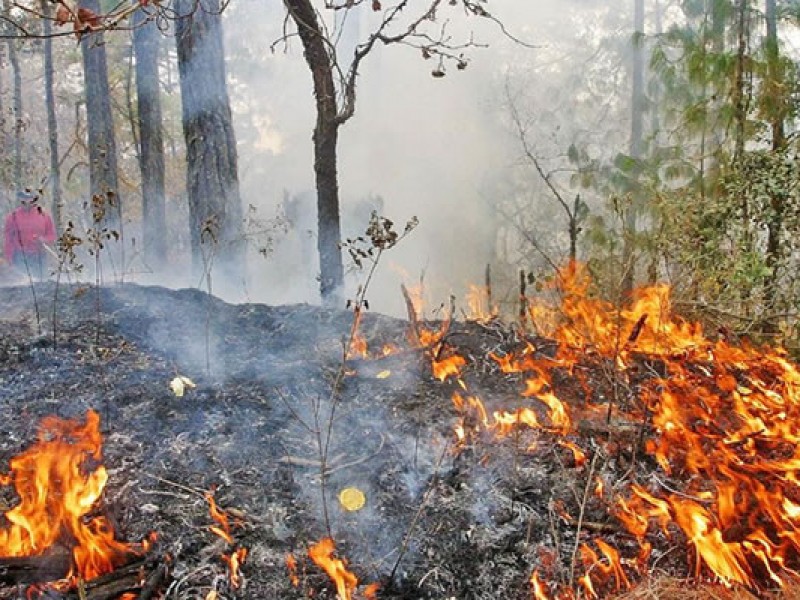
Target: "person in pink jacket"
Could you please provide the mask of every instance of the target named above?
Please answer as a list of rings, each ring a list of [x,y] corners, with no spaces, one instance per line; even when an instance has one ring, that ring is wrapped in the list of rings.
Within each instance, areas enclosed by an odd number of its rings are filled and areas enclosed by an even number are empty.
[[[31,193],[27,191],[21,191],[16,194],[19,206],[5,218],[4,237],[4,256],[18,270],[37,279],[44,279],[46,261],[44,244],[49,244],[55,241],[56,235],[53,221],[49,214],[36,202],[37,198]]]

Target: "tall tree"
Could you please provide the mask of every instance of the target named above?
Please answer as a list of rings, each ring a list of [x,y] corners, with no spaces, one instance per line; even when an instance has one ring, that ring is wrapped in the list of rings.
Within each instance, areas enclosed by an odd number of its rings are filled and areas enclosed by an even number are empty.
[[[334,61],[329,53],[329,43],[324,34],[315,9],[309,0],[286,0],[286,5],[296,25],[303,44],[306,61],[312,74],[317,117],[313,135],[314,155],[314,166],[317,194],[318,236],[317,240],[320,266],[320,291],[323,301],[329,304],[337,302],[335,294],[343,282],[343,263],[339,246],[341,234],[337,163],[338,130],[344,120],[340,118],[333,72]]]
[[[402,44],[420,49],[425,58],[437,58],[437,65],[432,72],[435,77],[444,77],[444,60],[453,60],[461,70],[467,66],[462,50],[472,43],[453,45],[443,25],[435,35],[425,31],[425,24],[436,20],[438,12],[446,9],[442,0],[429,0],[416,4],[402,0],[385,9],[378,0],[371,2],[373,11],[382,11],[382,18],[378,26],[366,36],[364,41],[355,45],[349,66],[343,65],[337,53],[337,36],[330,34],[311,0],[283,0],[289,14],[295,25],[303,46],[305,59],[312,76],[317,115],[313,134],[315,179],[317,195],[318,249],[320,268],[320,291],[323,303],[330,305],[339,303],[343,277],[343,264],[339,245],[341,233],[337,162],[338,129],[354,115],[356,100],[356,83],[362,63],[376,45]],[[446,6],[460,6],[469,14],[496,20],[485,8],[485,3],[472,0],[452,0]],[[343,1],[326,2],[326,9],[336,12],[363,9],[363,2]]]
[[[215,274],[215,280],[237,285],[244,283],[246,273],[243,216],[239,187],[236,143],[227,88],[219,0],[177,0],[175,5],[177,13],[175,34],[177,45],[182,107],[182,117],[187,156],[187,187],[189,203],[193,265],[196,273]]]
[[[24,123],[23,106],[22,78],[17,46],[17,39],[11,35],[7,40],[8,57],[12,68],[13,84],[13,125],[14,137],[13,150],[14,154],[13,163],[13,182],[15,189],[19,190],[23,187],[22,176],[22,152]],[[10,10],[9,3],[5,1],[4,9],[8,15]]]
[[[136,81],[140,150],[138,154],[142,185],[142,217],[144,252],[145,260],[152,269],[159,270],[165,266],[167,255],[164,181],[165,169],[161,103],[160,99],[158,61],[161,36],[153,16],[142,9],[135,12],[133,19],[134,27],[133,38],[135,57]]]
[[[91,24],[87,23],[86,28],[81,35],[81,47],[84,71],[90,182],[90,193],[93,198],[107,201],[104,226],[119,228],[122,223],[122,205],[119,193],[116,146],[112,113],[105,44],[103,30],[91,30]],[[100,9],[99,0],[81,0],[80,7],[92,15],[99,15]]]
[[[51,210],[57,233],[61,231],[62,217],[61,213],[62,203],[62,195],[60,175],[60,162],[58,144],[58,129],[55,104],[53,55],[52,42],[51,3],[47,0],[41,0],[41,11],[44,16],[43,23],[44,47],[43,46],[44,58],[45,104],[47,115],[47,124],[50,159],[50,173],[48,182],[52,197]]]
[[[631,127],[629,151],[630,157],[636,162],[641,161],[643,155],[645,98],[644,89],[644,0],[634,0],[634,31],[632,49]],[[636,262],[634,254],[635,239],[637,231],[637,219],[638,205],[641,200],[638,196],[638,187],[635,180],[631,193],[631,199],[625,216],[623,250],[623,272],[622,293],[629,296],[633,289],[635,278],[635,266]]]

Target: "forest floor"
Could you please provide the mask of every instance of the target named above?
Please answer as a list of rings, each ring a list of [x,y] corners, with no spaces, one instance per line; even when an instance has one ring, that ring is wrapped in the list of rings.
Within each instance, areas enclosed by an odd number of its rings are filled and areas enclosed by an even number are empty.
[[[542,597],[578,587],[578,578],[592,567],[579,546],[600,536],[627,557],[638,553],[638,542],[620,526],[609,507],[613,490],[629,479],[655,485],[657,463],[637,450],[649,431],[643,423],[616,422],[612,428],[601,417],[612,397],[619,406],[629,401],[637,380],[654,377],[659,365],[643,361],[630,367],[625,389],[612,377],[613,365],[589,353],[577,368],[552,371],[552,389],[578,415],[568,436],[552,427],[513,432],[501,439],[482,433],[459,443],[453,430],[466,416],[454,406],[453,394],[479,391],[488,411],[520,405],[521,375],[502,372],[496,358],[534,343],[541,359],[554,356],[555,343],[524,338],[499,322],[453,322],[438,349],[409,347],[407,321],[365,313],[359,329],[372,349],[394,343],[396,351],[383,357],[343,359],[343,345],[353,324],[353,312],[309,306],[230,305],[196,290],[177,291],[129,284],[103,288],[42,284],[3,288],[0,294],[0,414],[6,433],[0,440],[0,472],[8,472],[8,461],[35,441],[39,420],[49,415],[82,420],[90,409],[100,414],[108,479],[100,510],[115,524],[118,539],[139,540],[154,532],[159,536],[151,554],[171,557],[170,577],[160,593],[166,598],[199,599],[336,598],[336,589],[327,574],[308,557],[308,548],[329,535],[336,541],[336,553],[360,580],[352,598],[366,598],[369,584],[378,583],[377,599],[530,599],[534,594],[530,578],[535,570],[543,583]],[[651,574],[685,581],[691,562],[683,540],[652,534]],[[466,358],[458,379],[433,377],[430,360],[456,354]],[[232,544],[213,534],[207,491],[231,520]],[[238,588],[232,585],[227,565],[219,556],[247,548]],[[348,486],[364,492],[364,507],[347,511],[337,496]],[[597,595],[608,597],[624,586],[617,577],[595,582]],[[169,385],[179,375],[197,384],[178,397]],[[696,592],[696,584],[673,584],[665,598]],[[325,460],[321,462],[320,441],[331,431]],[[25,597],[19,585],[1,597]],[[289,554],[298,563],[294,573],[286,567]],[[13,506],[14,493],[5,489],[2,496]]]

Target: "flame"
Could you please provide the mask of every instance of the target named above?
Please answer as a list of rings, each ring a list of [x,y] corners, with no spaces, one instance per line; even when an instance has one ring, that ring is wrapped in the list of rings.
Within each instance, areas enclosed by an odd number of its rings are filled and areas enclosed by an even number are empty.
[[[366,600],[377,600],[377,593],[380,588],[380,583],[373,583],[366,586],[363,591],[363,595]]]
[[[550,596],[546,590],[546,585],[540,578],[538,570],[537,570],[532,573],[529,581],[532,587],[534,600],[549,600]]]
[[[297,561],[292,553],[287,553],[285,558],[291,584],[295,587],[299,587],[300,582],[298,574],[298,568]]]
[[[355,590],[358,584],[358,579],[353,573],[347,570],[345,562],[339,559],[333,558],[333,554],[335,550],[335,544],[332,539],[326,537],[321,540],[310,548],[308,552],[310,558],[327,573],[330,578],[335,583],[339,600],[351,600],[353,590]]]
[[[248,552],[247,548],[239,548],[229,555],[223,554],[222,558],[228,567],[229,571],[229,579],[232,589],[238,589],[241,585],[241,579],[240,566],[245,562]]]
[[[209,530],[227,543],[231,545],[235,544],[231,531],[231,527],[230,520],[227,513],[218,507],[214,498],[212,492],[205,492],[204,496],[209,505],[209,512],[211,516],[217,524],[209,526]],[[240,567],[245,562],[248,552],[247,548],[241,547],[236,549],[230,554],[221,554],[221,558],[228,568],[229,576],[229,581],[233,589],[238,589],[241,585],[241,578]]]
[[[496,306],[489,306],[489,289],[485,286],[479,286],[471,283],[465,296],[465,300],[467,304],[467,318],[474,321],[485,322],[489,321],[496,317],[499,311]]]
[[[350,331],[350,336],[348,342],[348,346],[346,350],[346,356],[348,359],[359,358],[366,358],[368,355],[367,346],[367,342],[360,331],[360,327],[362,316],[362,312],[360,307],[356,307],[354,311],[353,320]]]
[[[466,359],[459,355],[455,354],[452,356],[438,360],[434,357],[432,360],[432,373],[434,377],[440,381],[444,381],[451,377],[456,377],[460,376],[461,368],[466,365]]]
[[[89,579],[111,572],[134,556],[146,552],[147,544],[129,544],[116,540],[114,529],[105,517],[92,514],[102,494],[108,479],[106,468],[102,464],[102,437],[99,430],[100,415],[93,411],[88,411],[84,422],[50,416],[43,419],[39,425],[36,444],[10,460],[10,473],[0,476],[0,484],[14,486],[19,503],[4,514],[7,525],[0,530],[0,555],[12,557],[41,555],[59,541],[71,544],[73,564],[69,575]]]
[[[209,504],[209,511],[211,516],[219,525],[215,525],[209,526],[209,530],[217,535],[230,544],[235,543],[230,532],[230,523],[227,513],[219,509],[211,492],[207,492],[203,495]]]
[[[459,377],[466,361],[446,372],[440,379],[456,377],[461,390],[452,396],[459,420],[455,427],[459,447],[479,437],[499,439],[522,429],[560,436],[555,442],[573,453],[577,466],[585,464],[586,451],[567,438],[578,419],[618,418],[627,422],[649,422],[653,432],[645,441],[645,450],[667,476],[683,482],[676,491],[656,482],[648,487],[617,483],[612,499],[599,478],[593,484],[595,496],[612,504],[612,512],[640,546],[625,558],[603,539],[592,539],[580,549],[583,574],[578,579],[585,595],[595,597],[630,587],[630,575],[646,571],[653,547],[648,539],[654,530],[691,550],[693,575],[698,578],[713,577],[726,586],[743,585],[756,590],[785,585],[799,574],[796,557],[800,552],[800,372],[782,349],[755,348],[706,338],[700,325],[673,316],[668,286],[657,285],[637,290],[625,306],[619,307],[592,296],[588,272],[581,265],[570,265],[553,280],[551,291],[558,292],[559,302],[528,302],[529,319],[539,335],[556,340],[557,352],[545,355],[529,342],[516,352],[490,355],[502,373],[520,376],[520,406],[495,409],[470,390]],[[639,392],[638,399],[627,407],[588,404],[595,396],[581,366],[600,359],[624,383],[637,356],[660,366],[647,378],[638,377],[631,389]],[[551,382],[554,367],[570,374],[586,395],[586,405],[566,404],[556,393]],[[535,597],[547,597],[537,570],[530,579]],[[433,332],[427,340],[442,343]]]

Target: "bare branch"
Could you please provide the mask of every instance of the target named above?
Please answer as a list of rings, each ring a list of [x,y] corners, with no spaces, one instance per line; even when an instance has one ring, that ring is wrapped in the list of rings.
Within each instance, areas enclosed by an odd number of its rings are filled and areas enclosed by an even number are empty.
[[[542,166],[541,162],[534,152],[530,145],[525,127],[523,123],[516,104],[511,97],[508,81],[506,81],[505,88],[512,120],[525,155],[534,167],[541,178],[571,221],[575,216],[569,204],[567,203],[558,189],[552,181],[551,173],[546,172]]]

